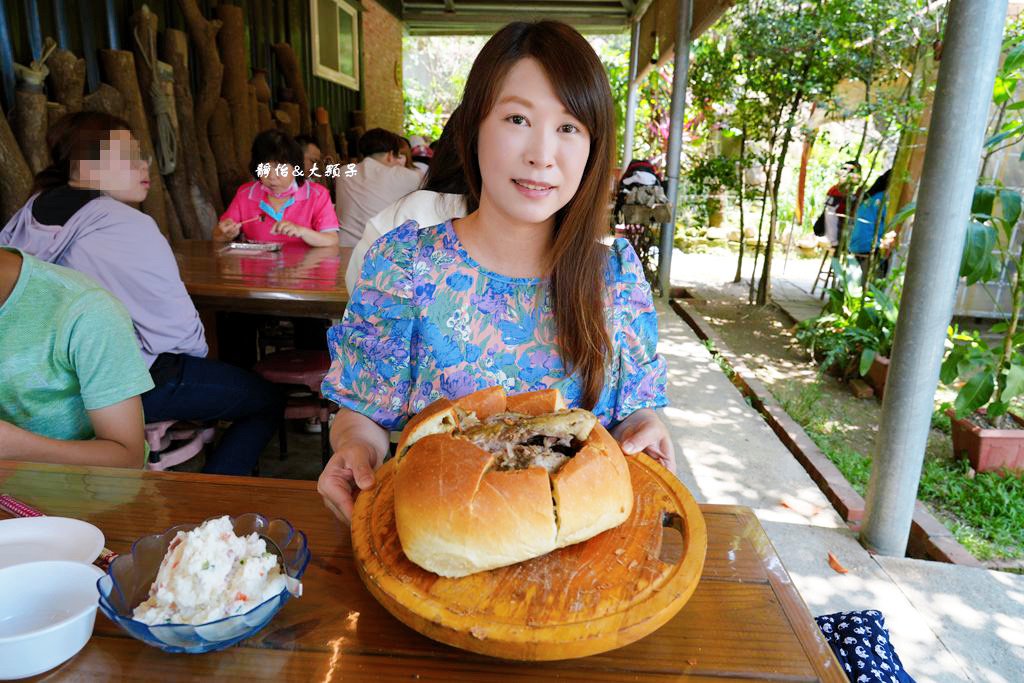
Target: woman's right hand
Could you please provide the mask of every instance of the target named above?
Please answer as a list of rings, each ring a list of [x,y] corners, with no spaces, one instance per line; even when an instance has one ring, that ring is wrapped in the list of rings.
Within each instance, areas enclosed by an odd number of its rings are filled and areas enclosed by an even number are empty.
[[[351,440],[338,447],[326,465],[319,478],[317,487],[327,508],[342,522],[350,523],[355,496],[359,490],[371,488],[375,483],[374,470],[379,464],[377,454],[370,444],[360,440]]]
[[[231,241],[238,235],[241,229],[241,224],[229,218],[219,222],[213,232],[212,238],[216,241]]]

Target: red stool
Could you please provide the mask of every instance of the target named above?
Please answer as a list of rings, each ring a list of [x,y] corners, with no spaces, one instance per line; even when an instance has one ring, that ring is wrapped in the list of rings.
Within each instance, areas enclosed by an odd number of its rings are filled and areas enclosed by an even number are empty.
[[[326,351],[287,350],[269,354],[254,365],[253,370],[269,382],[288,387],[300,388],[309,392],[308,396],[289,396],[279,432],[281,460],[287,455],[287,420],[317,418],[321,427],[322,460],[325,465],[331,455],[328,423],[330,414],[338,408],[322,396],[320,389],[322,382],[330,367],[330,354]]]

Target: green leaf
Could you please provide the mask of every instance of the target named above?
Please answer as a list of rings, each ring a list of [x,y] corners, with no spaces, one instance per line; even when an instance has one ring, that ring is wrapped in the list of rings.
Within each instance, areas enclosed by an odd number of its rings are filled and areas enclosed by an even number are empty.
[[[865,347],[861,352],[859,364],[859,372],[861,376],[866,376],[876,355],[875,349]]]
[[[988,402],[994,392],[994,377],[992,371],[986,370],[978,373],[971,377],[958,393],[954,403],[957,417],[962,418],[974,413]]]
[[[965,354],[963,347],[957,346],[951,350],[942,364],[940,372],[940,381],[947,386],[952,384],[958,378],[958,367]]]
[[[1004,126],[1002,130],[985,141],[984,146],[990,148],[1009,138],[1019,134],[1024,130],[1024,122],[1011,122]]]
[[[1006,74],[1012,73],[1024,65],[1024,42],[1022,42],[1009,51],[1002,65],[1001,72]]]
[[[988,405],[986,412],[988,418],[996,418],[1008,412],[1009,404],[1002,401],[994,401]]]
[[[1006,188],[1002,188],[998,193],[1002,209],[1002,218],[1005,222],[1010,232],[1020,218],[1022,207],[1022,201],[1021,194],[1017,191]]]
[[[1003,321],[995,324],[990,327],[990,332],[996,334],[1000,334],[1004,333],[1009,330],[1009,325],[1007,321]]]
[[[971,210],[972,215],[977,214],[988,216],[992,216],[993,207],[996,194],[996,187],[989,185],[977,185],[974,191]]]
[[[1005,109],[1014,111],[1024,109],[1024,100],[1021,100],[1008,105]]]
[[[891,228],[902,223],[908,218],[916,212],[916,202],[912,201],[900,208],[889,222],[887,227]]]
[[[995,229],[990,226],[975,222],[971,222],[968,226],[960,270],[960,276],[965,277],[969,286],[978,282],[991,280],[998,276],[1000,263],[997,255],[992,253],[997,241]]]
[[[1024,394],[1024,366],[1017,364],[1011,364],[1007,374],[1005,387],[999,397],[1002,402],[1007,403],[1014,398]]]

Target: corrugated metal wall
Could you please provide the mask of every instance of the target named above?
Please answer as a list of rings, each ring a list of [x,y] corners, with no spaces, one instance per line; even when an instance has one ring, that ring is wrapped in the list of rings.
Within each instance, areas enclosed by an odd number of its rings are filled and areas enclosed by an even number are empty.
[[[27,66],[31,59],[29,9],[33,6],[38,10],[42,37],[50,36],[59,41],[57,15],[63,16],[67,38],[66,47],[79,56],[85,56],[85,45],[91,42],[95,49],[111,47],[110,24],[115,25],[120,49],[131,50],[134,44],[130,23],[131,16],[145,3],[158,15],[160,32],[168,27],[185,30],[184,20],[177,0],[22,0],[1,0],[6,11],[14,60]],[[249,49],[249,67],[267,69],[275,104],[277,100],[278,75],[270,44],[277,42],[289,42],[301,60],[301,66],[312,109],[321,105],[328,110],[332,127],[337,133],[351,126],[349,113],[360,107],[360,93],[327,80],[313,76],[309,1],[305,0],[241,0],[229,3],[242,6],[246,13],[246,38]],[[213,16],[212,8],[219,3],[214,0],[199,0],[198,4],[208,18]],[[192,67],[193,93],[196,88],[196,70]],[[193,47],[190,65],[195,63]]]

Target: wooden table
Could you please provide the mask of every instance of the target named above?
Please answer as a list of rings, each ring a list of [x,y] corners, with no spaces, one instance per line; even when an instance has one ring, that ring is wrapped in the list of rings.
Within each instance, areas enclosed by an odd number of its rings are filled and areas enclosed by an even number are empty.
[[[130,638],[98,612],[94,636],[81,653],[46,676],[46,680],[324,680],[508,680],[560,679],[581,681],[666,680],[723,681],[729,680],[822,681],[846,682],[846,678],[813,621],[759,523],[748,507],[702,505],[710,537],[703,577],[691,599],[674,619],[650,636],[618,650],[581,659],[539,663],[508,662],[464,652],[433,642],[400,624],[371,597],[356,575],[348,531],[322,507],[314,482],[9,463],[0,463],[0,489],[49,514],[89,520],[104,532],[108,548],[123,553],[136,538],[183,522],[198,522],[210,516],[257,511],[269,516],[282,516],[307,533],[313,557],[304,577],[304,597],[291,601],[261,633],[224,652],[202,655],[170,655]]]
[[[199,309],[209,311],[233,311],[285,316],[336,319],[341,317],[348,297],[344,276],[352,252],[352,248],[314,247],[295,244],[286,245],[278,252],[225,251],[224,245],[208,241],[180,241],[172,246],[184,284]]]

